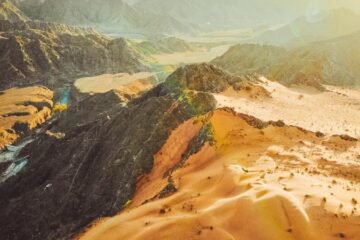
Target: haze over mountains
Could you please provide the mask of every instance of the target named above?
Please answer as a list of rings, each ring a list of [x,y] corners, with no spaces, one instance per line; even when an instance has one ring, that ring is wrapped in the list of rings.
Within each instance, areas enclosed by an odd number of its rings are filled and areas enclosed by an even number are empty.
[[[353,34],[325,41],[310,43],[298,48],[288,50],[282,47],[270,46],[264,46],[253,44],[242,44],[232,47],[224,55],[213,60],[212,63],[233,73],[242,75],[255,72],[266,76],[274,80],[279,81],[287,85],[295,84],[312,86],[320,88],[319,84],[325,84],[345,86],[360,86],[360,73],[358,65],[360,61],[360,52],[357,44],[360,40],[360,31]]]
[[[253,1],[233,0],[220,1],[214,0],[210,1],[200,0],[193,1],[185,0],[178,1],[150,0],[130,1],[116,0],[96,1],[80,0],[67,0],[63,1],[49,0],[14,0],[14,3],[30,17],[36,19],[72,24],[78,24],[88,26],[97,26],[98,28],[108,32],[153,34],[192,34],[201,31],[231,29],[243,27],[255,27],[265,25],[269,25],[289,23],[294,19],[305,14],[308,17],[319,14],[320,11],[326,9],[330,5],[338,6],[340,4],[321,4],[313,6],[305,1],[300,1],[294,0],[288,1],[282,0],[275,3],[270,3],[269,0],[257,0]],[[343,6],[352,6],[353,2],[348,4],[344,3]]]
[[[360,235],[360,65],[360,3],[356,0],[106,0],[0,0],[0,240],[188,240],[215,240],[230,239],[253,240],[320,240],[358,239]]]
[[[49,0],[44,1],[18,1],[17,6],[34,19],[76,25],[89,26],[96,27],[103,31],[113,33],[131,33],[158,34],[165,33],[169,34],[182,33],[190,33],[194,30],[191,25],[186,25],[168,15],[164,14],[158,15],[149,13],[141,14],[138,11],[121,0],[107,0],[106,2],[98,0],[93,1],[83,0],[67,0],[63,1]]]
[[[360,30],[360,15],[348,9],[342,8],[333,10],[321,11],[317,15],[311,16],[302,16],[288,24],[276,30],[266,32],[258,37],[258,42],[264,44],[286,46],[300,46],[310,42],[326,40],[350,34]]]

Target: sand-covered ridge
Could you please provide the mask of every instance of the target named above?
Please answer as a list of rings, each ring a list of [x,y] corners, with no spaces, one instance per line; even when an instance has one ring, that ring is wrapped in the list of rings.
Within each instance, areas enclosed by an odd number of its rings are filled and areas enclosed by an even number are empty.
[[[155,167],[151,173],[139,180],[138,189],[130,205],[117,216],[100,221],[79,238],[83,240],[148,239],[226,239],[265,240],[294,239],[304,240],[319,239],[360,239],[360,212],[359,208],[360,196],[360,143],[354,139],[329,135],[324,136],[296,127],[285,125],[281,122],[266,123],[248,115],[236,113],[230,108],[216,110],[212,115],[187,121],[171,134],[167,142],[155,157]],[[207,124],[211,126],[212,140],[208,139],[198,151],[190,151],[186,146],[197,144],[197,138]]]

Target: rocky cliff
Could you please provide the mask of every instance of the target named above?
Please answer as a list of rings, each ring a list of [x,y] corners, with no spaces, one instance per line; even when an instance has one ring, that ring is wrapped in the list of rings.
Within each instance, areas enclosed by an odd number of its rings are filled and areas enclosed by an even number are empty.
[[[17,140],[20,136],[48,120],[52,116],[53,98],[53,92],[45,87],[37,86],[33,86],[33,87],[9,89],[0,93],[0,152],[7,144],[11,144]]]
[[[66,83],[70,83],[80,76],[95,75],[105,73],[110,73],[127,72],[131,73],[145,70],[146,68],[141,62],[140,58],[135,52],[131,50],[125,39],[110,39],[91,29],[71,27],[65,25],[40,22],[24,22],[12,23],[8,21],[0,21],[0,31],[5,31],[1,33],[0,44],[0,55],[3,56],[0,61],[0,89],[5,89],[10,87],[40,83],[49,87],[57,87]]]

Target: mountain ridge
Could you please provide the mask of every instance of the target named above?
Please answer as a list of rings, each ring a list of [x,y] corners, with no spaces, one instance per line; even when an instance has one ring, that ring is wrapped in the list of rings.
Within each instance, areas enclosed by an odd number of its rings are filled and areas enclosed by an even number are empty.
[[[73,81],[78,77],[106,73],[111,73],[126,72],[131,73],[144,71],[148,68],[142,63],[140,55],[131,49],[126,39],[111,39],[91,29],[87,28],[70,27],[63,24],[48,23],[40,22],[25,22],[11,23],[7,21],[0,21],[0,28],[6,31],[1,34],[0,43],[0,52],[3,57],[0,61],[0,88],[3,89],[15,86],[21,86],[38,83],[54,88]]]
[[[261,74],[275,81],[278,81],[286,85],[306,85],[315,87],[323,91],[321,84],[326,84],[340,86],[359,86],[360,73],[356,64],[359,60],[360,53],[355,43],[360,40],[360,31],[346,36],[339,37],[334,39],[315,42],[293,49],[287,49],[280,47],[255,44],[241,44],[230,48],[228,52],[210,62],[232,73],[242,75],[254,72]]]
[[[328,40],[342,36],[345,36],[360,30],[360,14],[358,14],[349,9],[343,8],[339,8],[333,10],[323,11],[313,16],[301,16],[290,23],[276,30],[266,32],[259,36],[256,40],[258,43],[282,46],[291,47],[296,47],[317,41]]]
[[[29,20],[27,16],[20,11],[11,1],[7,0],[1,0],[0,3],[0,20],[7,20],[11,22],[20,22]]]

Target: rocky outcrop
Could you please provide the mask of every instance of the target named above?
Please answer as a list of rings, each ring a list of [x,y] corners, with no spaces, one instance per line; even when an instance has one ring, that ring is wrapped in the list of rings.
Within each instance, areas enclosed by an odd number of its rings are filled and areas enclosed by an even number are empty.
[[[136,53],[130,49],[125,39],[110,39],[102,35],[91,29],[75,28],[60,24],[51,24],[40,22],[23,22],[15,24],[6,21],[0,23],[0,28],[7,30],[1,35],[0,42],[0,55],[3,56],[0,62],[0,89],[5,89],[10,87],[40,83],[49,87],[58,87],[68,82],[70,83],[80,76],[95,75],[105,73],[127,72],[131,73],[141,71],[146,69]]]
[[[135,192],[137,178],[152,169],[154,156],[162,147],[172,131],[185,121],[195,116],[206,114],[214,109],[216,105],[213,95],[208,92],[217,91],[223,88],[214,86],[215,82],[222,83],[232,78],[220,70],[208,65],[192,65],[179,70],[167,79],[167,81],[126,104],[121,104],[114,92],[90,96],[81,100],[46,128],[47,133],[57,133],[41,135],[20,153],[29,157],[29,161],[23,171],[0,186],[0,216],[0,234],[3,239],[68,239],[97,218],[114,215],[122,209]],[[206,78],[202,79],[192,76],[199,70]],[[211,82],[208,87],[205,81]],[[191,83],[199,80],[199,84]],[[25,227],[18,228],[19,224]]]
[[[52,114],[53,98],[53,92],[46,88],[39,86],[35,86],[33,87],[9,89],[3,92],[0,92],[0,151],[5,148],[5,146],[14,142],[23,134],[43,123],[50,118]]]

